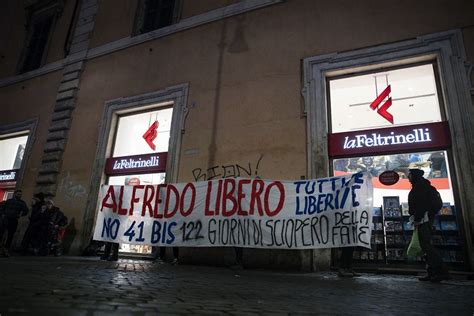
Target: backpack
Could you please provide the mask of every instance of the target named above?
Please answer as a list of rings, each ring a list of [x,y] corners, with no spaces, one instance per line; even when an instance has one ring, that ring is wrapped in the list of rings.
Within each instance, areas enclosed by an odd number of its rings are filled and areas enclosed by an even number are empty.
[[[443,202],[439,193],[433,186],[430,186],[429,189],[428,193],[429,213],[432,215],[436,215],[442,207],[443,206]]]

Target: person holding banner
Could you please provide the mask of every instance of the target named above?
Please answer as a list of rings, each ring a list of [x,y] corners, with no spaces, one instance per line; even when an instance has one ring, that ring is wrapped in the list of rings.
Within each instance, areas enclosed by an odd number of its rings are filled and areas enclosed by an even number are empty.
[[[165,263],[164,262],[165,256],[167,247],[154,247],[154,259],[153,261],[159,264]],[[172,247],[173,255],[173,259],[171,263],[174,265],[178,265],[179,249],[178,247]]]
[[[436,199],[440,200],[439,194],[435,188],[431,186],[430,182],[423,177],[424,171],[420,169],[410,169],[408,177],[411,184],[412,188],[408,196],[409,213],[415,227],[418,231],[418,235],[421,247],[426,261],[427,271],[427,276],[419,278],[420,281],[426,281],[437,282],[450,279],[447,268],[443,262],[441,256],[431,243],[434,218],[436,213],[439,209],[435,211],[433,204],[436,204],[434,200]]]
[[[100,260],[115,261],[119,260],[118,259],[118,257],[119,243],[110,242],[106,242],[105,245],[104,253],[100,258]]]
[[[235,255],[236,256],[235,267],[242,269],[243,267],[243,259],[242,261],[243,255],[243,248],[241,247],[234,247]]]
[[[343,247],[342,250],[340,259],[340,263],[338,272],[338,276],[341,277],[357,277],[361,275],[357,273],[353,270],[352,265],[353,253],[355,249],[355,247]]]

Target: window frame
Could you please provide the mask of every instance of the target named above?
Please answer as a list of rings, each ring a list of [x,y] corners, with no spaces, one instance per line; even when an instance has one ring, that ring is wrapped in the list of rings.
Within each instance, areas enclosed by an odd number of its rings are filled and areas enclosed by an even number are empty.
[[[27,25],[25,25],[26,33],[22,50],[17,67],[17,73],[22,74],[41,68],[46,62],[53,35],[58,18],[60,17],[64,9],[64,0],[54,0],[52,1],[39,1],[36,3],[25,8]],[[52,19],[49,31],[48,32],[46,42],[42,51],[40,61],[37,67],[24,70],[26,59],[30,52],[30,46],[33,34],[34,34],[34,28],[37,22],[48,19],[48,17]]]
[[[143,31],[145,20],[145,2],[148,0],[138,0],[135,16],[133,29],[132,36],[135,36],[148,33],[177,23],[179,22],[181,18],[182,6],[183,0],[175,0],[172,17],[171,24],[162,27],[147,31]]]
[[[6,169],[1,169],[0,167],[0,171],[17,170],[21,169],[22,165],[23,165],[23,161],[25,157],[26,149],[27,143],[28,145],[30,135],[28,130],[24,130],[19,132],[9,134],[1,135],[0,136],[0,142],[11,139],[23,137],[27,137],[24,150],[24,153],[21,160],[20,167],[16,168]]]
[[[172,124],[168,151],[166,173],[166,182],[177,182],[178,178],[181,149],[182,136],[185,132],[186,119],[189,112],[188,99],[189,83],[185,83],[168,87],[161,90],[151,92],[133,96],[123,97],[105,102],[104,109],[99,130],[98,140],[90,183],[90,189],[91,195],[87,202],[83,217],[84,224],[83,235],[83,240],[88,241],[93,233],[96,215],[97,205],[100,187],[106,182],[105,167],[106,159],[111,156],[114,137],[119,115],[135,114],[141,111],[146,112],[156,107],[157,103],[162,105],[169,104],[173,106]]]
[[[8,138],[14,136],[24,135],[28,135],[28,137],[22,161],[17,175],[15,188],[21,188],[23,182],[25,170],[34,144],[36,140],[36,131],[39,119],[37,118],[28,120],[11,124],[0,125],[0,137],[3,139]]]
[[[465,67],[467,61],[461,29],[431,34],[396,42],[348,51],[304,58],[303,63],[302,94],[304,99],[307,133],[307,177],[312,178],[328,177],[329,171],[328,139],[326,77],[398,65],[405,65],[428,60],[436,60],[440,77],[441,92],[444,99],[443,105],[451,136],[452,146],[451,152],[453,188],[455,192],[455,204],[460,206],[461,212],[460,216],[461,228],[466,241],[467,262],[472,270],[474,266],[474,249],[472,239],[472,230],[469,213],[462,214],[474,207],[474,170],[471,163],[474,159],[474,121],[470,118],[474,117],[474,110],[470,93],[471,82],[469,76],[469,69]],[[312,255],[313,270],[320,266],[328,266],[330,262],[330,256],[321,256],[316,249]]]

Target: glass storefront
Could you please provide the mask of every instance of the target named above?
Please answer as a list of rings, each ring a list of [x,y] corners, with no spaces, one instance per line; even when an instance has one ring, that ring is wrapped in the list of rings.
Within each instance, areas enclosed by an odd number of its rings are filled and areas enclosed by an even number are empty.
[[[330,133],[351,136],[364,140],[358,145],[373,145],[362,149],[361,155],[348,154],[345,158],[343,153],[330,158],[333,175],[340,175],[358,172],[368,172],[372,177],[374,191],[372,249],[359,249],[354,252],[354,257],[359,263],[394,264],[420,264],[422,258],[408,258],[406,252],[414,227],[409,223],[408,204],[408,196],[411,186],[408,177],[409,169],[416,168],[424,171],[424,175],[439,192],[443,201],[443,207],[437,215],[434,224],[433,243],[438,249],[445,262],[452,264],[462,264],[464,260],[463,241],[459,228],[459,210],[456,206],[450,166],[450,155],[448,147],[431,150],[416,149],[415,141],[411,141],[410,150],[403,150],[405,136],[393,136],[396,142],[380,141],[376,149],[375,139],[378,132],[393,128],[393,131],[404,126],[423,129],[432,123],[443,122],[444,118],[438,88],[434,64],[430,63],[394,69],[328,79],[329,99]],[[385,171],[395,171],[399,176],[399,181],[392,185],[383,185],[378,178]],[[361,131],[361,136],[354,136],[356,131]],[[365,134],[374,138],[366,141]],[[389,106],[382,110],[386,102]],[[398,144],[391,149],[393,142]],[[390,115],[383,115],[384,110]]]
[[[173,109],[170,107],[136,114],[129,114],[119,117],[114,139],[114,144],[111,158],[157,153],[164,153],[168,151],[171,127]],[[146,173],[134,174],[132,171],[130,174],[113,176],[108,176],[106,184],[111,185],[156,185],[164,183],[166,178],[166,173],[162,172],[154,173]],[[120,247],[119,251],[123,253],[151,254],[153,247],[146,245],[132,245],[122,243]],[[150,128],[152,137],[150,138],[146,136]]]
[[[341,175],[349,173],[366,172],[373,176],[372,180],[374,189],[374,206],[379,206],[383,205],[383,196],[400,196],[400,201],[404,206],[408,201],[408,194],[411,188],[408,178],[408,173],[409,169],[420,169],[424,171],[424,177],[430,181],[433,186],[437,188],[444,202],[454,204],[454,199],[447,155],[447,151],[435,151],[431,152],[404,153],[389,155],[373,156],[369,156],[357,158],[351,158],[333,159],[333,175]],[[396,184],[388,186],[383,184],[377,178],[382,172],[392,170],[398,173],[400,179]]]

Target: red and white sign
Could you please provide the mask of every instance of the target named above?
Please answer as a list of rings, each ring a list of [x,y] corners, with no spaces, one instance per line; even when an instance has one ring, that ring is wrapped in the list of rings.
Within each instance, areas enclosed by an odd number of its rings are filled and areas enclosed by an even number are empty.
[[[390,96],[388,99],[379,109],[378,107],[383,100],[387,97],[388,97],[391,91],[391,87],[389,84],[386,89],[371,103],[370,107],[373,111],[377,108],[377,113],[387,120],[391,123],[393,124],[394,122],[393,116],[391,113],[387,112],[387,110],[392,104],[392,99]]]
[[[140,155],[128,156],[108,158],[106,162],[105,171],[105,175],[117,175],[138,174],[157,173],[166,171],[167,156],[167,152],[160,153],[148,154]]]
[[[448,123],[444,120],[443,122],[387,128],[349,132],[330,134],[328,136],[328,148],[329,156],[333,158],[344,157],[350,157],[368,155],[372,155],[389,154],[403,152],[410,152],[422,150],[430,150],[445,149],[451,146],[451,142]]]
[[[379,175],[379,180],[383,185],[387,185],[388,186],[396,184],[399,181],[400,177],[398,173],[394,171],[390,170],[384,172]]]
[[[144,134],[143,137],[152,150],[156,150],[156,145],[152,142],[156,139],[157,135],[157,130],[159,125],[158,121],[155,121],[147,130]]]

